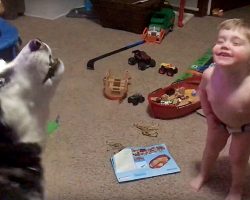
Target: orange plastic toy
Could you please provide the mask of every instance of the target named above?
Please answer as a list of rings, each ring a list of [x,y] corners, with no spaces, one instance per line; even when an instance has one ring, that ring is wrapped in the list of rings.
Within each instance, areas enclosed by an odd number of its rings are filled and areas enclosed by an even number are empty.
[[[128,71],[126,71],[126,72],[123,79],[117,78],[115,78],[112,76],[110,71],[109,70],[103,80],[104,84],[104,95],[109,99],[113,100],[117,100],[122,101],[127,95],[129,81],[131,78],[129,75]]]
[[[142,37],[146,42],[155,43],[156,43],[160,44],[162,41],[166,33],[166,31],[159,26],[150,25],[149,28],[146,27],[143,32]]]

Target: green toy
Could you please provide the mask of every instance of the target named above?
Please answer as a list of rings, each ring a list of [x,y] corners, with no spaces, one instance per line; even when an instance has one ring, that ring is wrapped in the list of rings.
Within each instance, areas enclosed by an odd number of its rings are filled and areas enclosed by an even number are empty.
[[[55,132],[59,127],[59,121],[60,117],[58,114],[56,118],[54,121],[50,121],[47,126],[47,131],[48,135],[50,135],[54,133],[55,133]]]
[[[154,12],[151,18],[150,23],[151,25],[158,26],[163,29],[167,30],[172,31],[173,29],[175,18],[175,14],[172,8],[168,7],[164,8],[163,8],[159,11]]]
[[[196,61],[195,62],[191,67],[191,70],[193,65],[198,66],[203,66],[208,65],[212,63],[212,53],[211,49],[208,49],[207,52],[204,53],[202,57],[201,57]]]
[[[176,82],[182,81],[188,78],[190,78],[194,76],[195,72],[202,73],[203,73],[204,70],[209,67],[213,60],[212,56],[212,52],[211,49],[208,49],[204,54],[189,67],[188,68],[187,72],[184,73],[177,77]]]

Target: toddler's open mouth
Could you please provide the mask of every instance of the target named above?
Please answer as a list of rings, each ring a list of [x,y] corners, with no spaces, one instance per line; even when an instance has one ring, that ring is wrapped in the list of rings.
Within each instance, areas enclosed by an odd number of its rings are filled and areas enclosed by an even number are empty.
[[[227,57],[232,57],[231,54],[230,54],[226,52],[221,52],[217,54],[218,56]]]

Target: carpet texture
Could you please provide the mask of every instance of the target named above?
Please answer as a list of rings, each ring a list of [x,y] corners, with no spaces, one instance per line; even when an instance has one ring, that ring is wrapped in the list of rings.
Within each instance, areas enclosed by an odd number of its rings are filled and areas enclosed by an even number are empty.
[[[213,171],[212,178],[199,192],[193,192],[189,185],[189,181],[197,174],[206,137],[206,126],[205,119],[195,113],[182,118],[171,120],[161,120],[150,117],[147,111],[147,101],[136,106],[127,103],[126,99],[121,103],[104,98],[102,91],[104,74],[110,69],[117,77],[122,76],[127,69],[132,77],[129,88],[128,96],[138,92],[146,97],[151,92],[159,88],[166,86],[175,80],[175,77],[170,77],[158,74],[158,69],[161,62],[173,63],[179,68],[178,76],[182,73],[208,49],[213,46],[217,33],[216,26],[226,18],[243,17],[250,20],[250,6],[226,12],[222,18],[208,16],[200,18],[195,16],[182,28],[176,26],[173,32],[168,35],[160,45],[154,44],[145,44],[122,52],[95,62],[95,71],[86,70],[86,63],[90,59],[140,40],[140,35],[124,31],[104,28],[99,24],[88,19],[70,18],[62,17],[54,21],[24,16],[10,22],[16,26],[24,43],[33,38],[39,38],[45,41],[53,48],[55,57],[59,57],[64,61],[66,69],[64,77],[59,87],[51,107],[51,120],[60,115],[60,127],[58,131],[49,137],[47,146],[44,155],[46,194],[48,200],[156,200],[191,200],[195,199],[210,200],[221,200],[225,198],[230,184],[230,169],[227,154],[228,146],[223,151]],[[118,184],[111,167],[110,158],[117,150],[108,144],[113,143],[120,143],[124,146],[145,146],[154,144],[165,143],[181,169],[180,173],[172,175],[161,176],[122,184]],[[145,50],[157,63],[157,67],[139,71],[137,67],[128,65],[127,61],[134,49]],[[141,123],[145,125],[156,124],[160,127],[158,137],[154,138],[142,135],[132,124]],[[246,180],[244,199],[250,199],[250,168],[248,168]]]

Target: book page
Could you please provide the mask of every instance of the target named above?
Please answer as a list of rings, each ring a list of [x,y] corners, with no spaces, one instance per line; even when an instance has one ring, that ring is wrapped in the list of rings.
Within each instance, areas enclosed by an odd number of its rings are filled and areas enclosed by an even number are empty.
[[[114,155],[113,160],[116,168],[116,172],[119,173],[123,172],[128,171],[134,170],[136,167],[134,161],[133,155],[132,154],[132,150],[127,148],[126,148],[122,150],[121,151]]]

